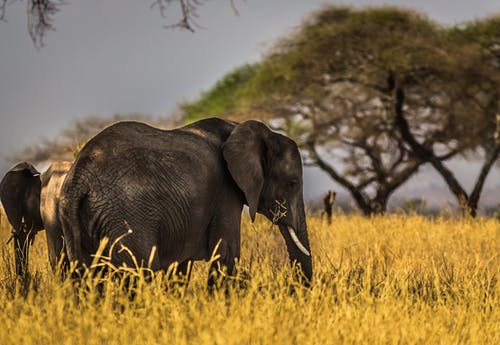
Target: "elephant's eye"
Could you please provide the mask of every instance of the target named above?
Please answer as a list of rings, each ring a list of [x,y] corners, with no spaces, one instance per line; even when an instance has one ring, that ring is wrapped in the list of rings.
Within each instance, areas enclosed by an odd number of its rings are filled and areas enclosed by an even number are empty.
[[[298,180],[296,179],[292,179],[288,181],[288,185],[292,188],[296,187],[298,184]]]

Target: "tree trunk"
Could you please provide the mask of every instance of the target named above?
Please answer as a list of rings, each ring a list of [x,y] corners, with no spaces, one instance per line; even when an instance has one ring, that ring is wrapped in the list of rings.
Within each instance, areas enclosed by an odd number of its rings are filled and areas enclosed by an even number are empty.
[[[484,162],[479,175],[477,179],[474,187],[469,198],[467,205],[471,216],[474,217],[476,216],[479,201],[483,186],[490,171],[493,165],[498,158],[500,154],[500,143],[497,143],[493,150],[486,154],[486,158]]]
[[[500,152],[500,144],[497,143],[494,149],[486,158],[473,190],[470,197],[466,192],[454,175],[442,162],[435,154],[432,150],[425,147],[417,141],[411,132],[407,121],[404,116],[403,107],[405,98],[405,94],[403,88],[397,87],[395,93],[395,125],[399,130],[402,137],[411,148],[414,154],[420,159],[430,163],[439,173],[443,178],[451,191],[455,196],[464,215],[475,217],[477,214],[478,203],[482,189],[487,176],[492,166],[498,157]]]

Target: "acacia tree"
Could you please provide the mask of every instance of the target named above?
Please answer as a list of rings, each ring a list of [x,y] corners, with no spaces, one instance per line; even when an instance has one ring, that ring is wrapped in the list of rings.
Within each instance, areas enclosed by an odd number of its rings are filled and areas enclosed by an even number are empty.
[[[347,189],[365,214],[385,211],[390,195],[414,174],[428,160],[413,149],[404,138],[395,116],[403,107],[394,89],[405,90],[404,115],[417,142],[433,150],[435,159],[440,163],[458,154],[475,149],[484,138],[464,135],[480,127],[483,117],[475,111],[475,100],[464,96],[460,91],[467,82],[483,73],[475,72],[475,66],[480,60],[481,55],[475,45],[452,39],[445,28],[440,27],[417,13],[390,8],[381,8],[356,11],[347,8],[329,7],[313,16],[294,34],[281,40],[254,70],[252,77],[231,79],[236,82],[218,84],[196,102],[184,107],[188,116],[197,117],[196,105],[233,99],[220,113],[230,113],[245,117],[259,117],[267,121],[274,128],[285,132],[296,140],[305,156],[305,163],[319,167]],[[209,112],[204,115],[217,115]]]
[[[454,175],[438,158],[434,148],[418,141],[413,134],[412,126],[407,121],[404,110],[405,94],[405,88],[403,84],[396,87],[395,123],[398,127],[402,136],[414,155],[425,161],[430,163],[443,178],[465,213],[476,217],[480,197],[486,178],[500,155],[500,16],[472,23],[463,28],[454,28],[449,31],[450,38],[459,44],[474,49],[474,59],[465,64],[469,69],[456,89],[452,104],[448,104],[449,119],[466,109],[467,113],[462,114],[462,119],[451,124],[455,125],[460,122],[463,127],[458,132],[464,136],[459,139],[466,144],[462,146],[462,153],[470,157],[482,160],[481,169],[469,194]]]

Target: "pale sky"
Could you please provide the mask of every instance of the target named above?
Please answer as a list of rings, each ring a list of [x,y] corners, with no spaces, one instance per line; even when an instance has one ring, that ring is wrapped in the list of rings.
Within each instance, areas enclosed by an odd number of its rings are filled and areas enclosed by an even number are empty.
[[[195,98],[199,92],[208,88],[227,72],[241,64],[257,61],[272,43],[299,25],[304,16],[326,4],[375,5],[391,4],[419,10],[440,23],[451,25],[483,17],[500,12],[500,0],[455,0],[361,1],[279,0],[234,0],[240,15],[235,15],[229,0],[209,0],[199,10],[198,23],[203,27],[194,33],[163,28],[163,24],[172,23],[178,16],[175,7],[170,8],[171,22],[161,18],[157,10],[149,8],[153,1],[121,0],[70,0],[55,17],[56,32],[49,32],[44,47],[38,50],[33,46],[26,29],[26,1],[17,1],[7,8],[6,22],[0,23],[0,177],[10,165],[4,157],[13,150],[18,150],[29,144],[35,143],[43,137],[51,138],[78,118],[83,118],[89,115],[110,116],[116,113],[141,113],[160,116],[168,114],[178,102]],[[333,184],[318,172],[306,172],[305,195],[313,196]],[[472,164],[457,161],[460,179],[471,182],[476,173]],[[441,183],[440,177],[426,172],[418,179],[414,179],[406,186],[406,190],[418,188],[422,181]],[[500,186],[500,174],[498,167],[488,180],[488,187]],[[325,187],[311,180],[323,180]]]

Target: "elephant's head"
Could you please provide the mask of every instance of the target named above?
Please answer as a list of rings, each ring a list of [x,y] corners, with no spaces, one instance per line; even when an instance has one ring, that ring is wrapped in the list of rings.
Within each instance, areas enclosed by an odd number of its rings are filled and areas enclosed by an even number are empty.
[[[230,172],[235,182],[244,193],[252,221],[254,221],[256,212],[261,213],[278,226],[285,240],[292,265],[299,264],[307,283],[312,279],[312,262],[305,215],[303,196],[302,164],[298,147],[294,141],[280,134],[273,132],[261,122],[251,120],[237,125],[225,143],[223,149],[223,154]]]
[[[32,242],[37,231],[43,229],[42,219],[40,213],[40,202],[41,184],[40,173],[29,163],[24,162],[18,164],[6,173],[0,184],[0,199],[8,219],[14,229],[13,234],[16,271],[18,275],[23,275],[27,270],[29,246]]]

